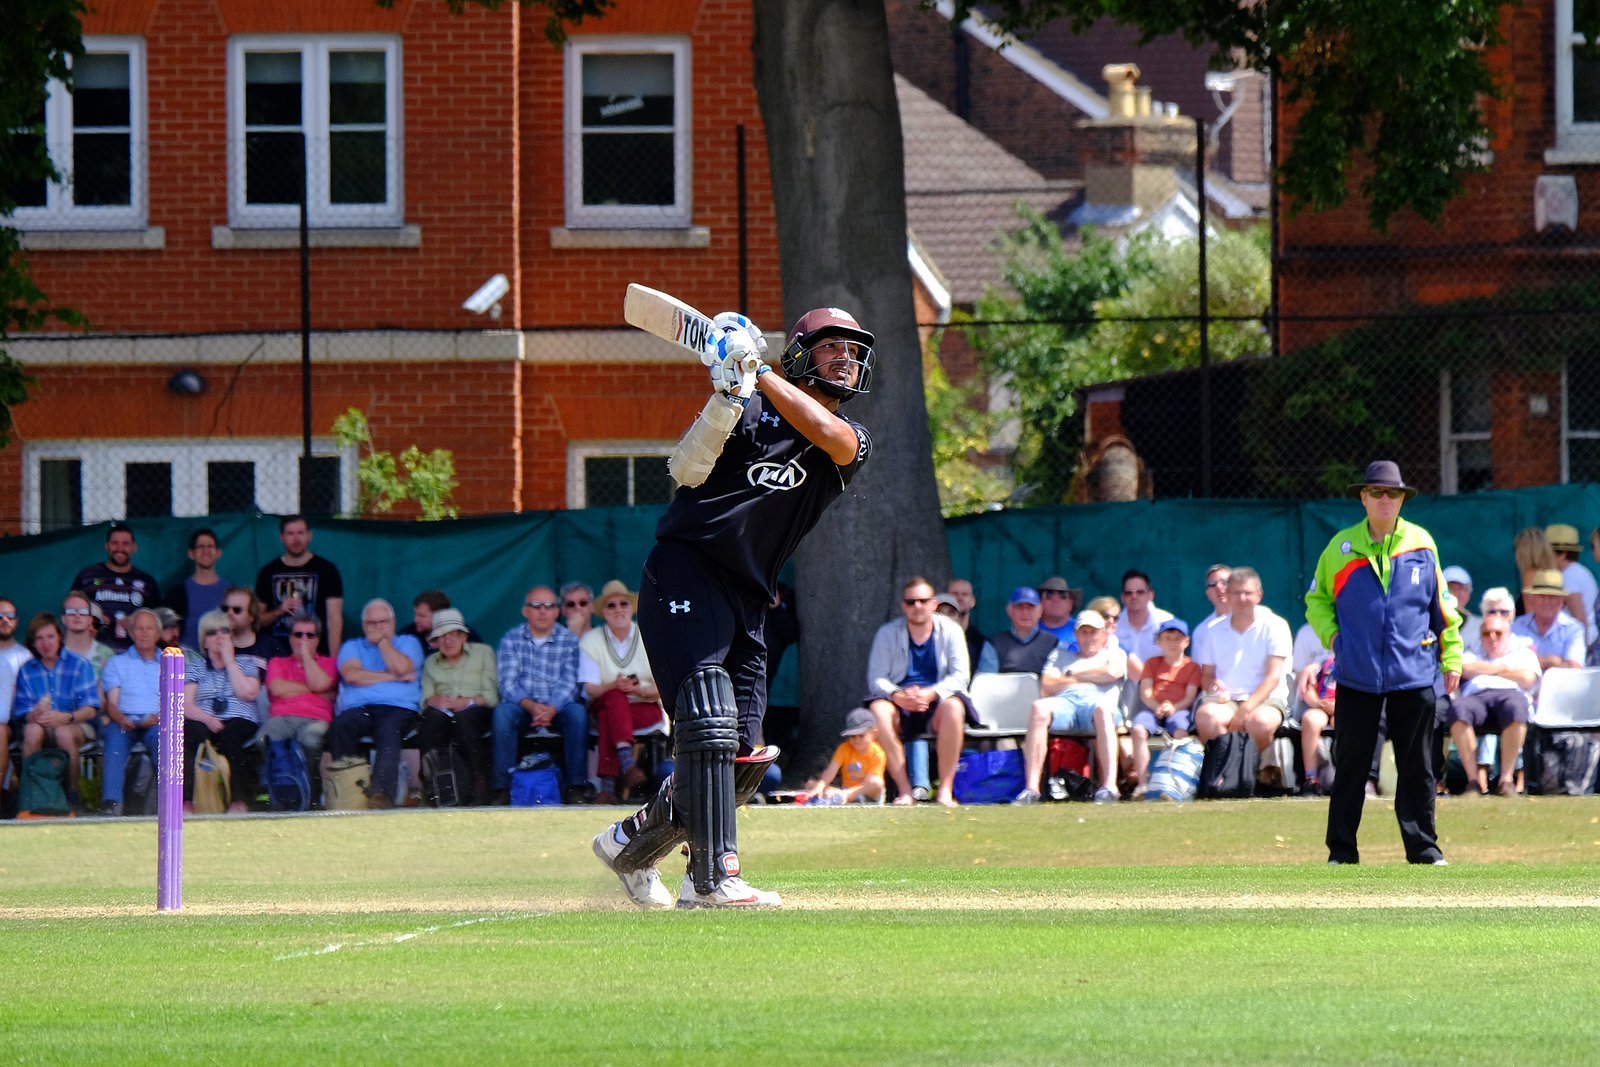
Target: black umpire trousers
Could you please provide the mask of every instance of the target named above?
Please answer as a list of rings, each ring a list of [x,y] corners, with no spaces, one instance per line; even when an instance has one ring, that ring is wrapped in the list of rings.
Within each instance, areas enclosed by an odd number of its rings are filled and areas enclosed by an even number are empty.
[[[1380,715],[1386,711],[1388,736],[1394,747],[1397,775],[1394,806],[1407,858],[1411,863],[1430,863],[1443,857],[1437,843],[1434,817],[1435,783],[1430,747],[1435,735],[1435,695],[1432,687],[1370,694],[1341,683],[1335,694],[1334,762],[1338,771],[1331,791],[1326,841],[1330,860],[1359,863],[1357,837],[1365,798],[1366,768],[1371,767],[1377,742]]]

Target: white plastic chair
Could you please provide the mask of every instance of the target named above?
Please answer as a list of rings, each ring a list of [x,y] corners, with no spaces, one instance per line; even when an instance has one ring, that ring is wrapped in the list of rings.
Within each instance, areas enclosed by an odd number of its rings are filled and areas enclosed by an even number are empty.
[[[989,738],[1020,737],[1026,733],[1032,705],[1040,697],[1039,676],[1031,673],[979,673],[972,676],[968,692],[983,727],[969,728],[965,735],[970,738]]]
[[[1557,667],[1545,671],[1540,680],[1536,706],[1530,720],[1534,724],[1546,729],[1600,728],[1600,668],[1567,668]]]

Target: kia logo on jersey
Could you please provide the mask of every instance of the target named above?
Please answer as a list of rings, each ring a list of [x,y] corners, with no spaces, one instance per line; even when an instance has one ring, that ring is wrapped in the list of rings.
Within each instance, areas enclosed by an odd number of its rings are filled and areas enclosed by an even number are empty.
[[[786,490],[795,488],[802,484],[806,477],[806,470],[796,461],[792,461],[787,464],[779,464],[772,462],[763,462],[755,464],[748,468],[747,479],[752,486],[771,489]]]

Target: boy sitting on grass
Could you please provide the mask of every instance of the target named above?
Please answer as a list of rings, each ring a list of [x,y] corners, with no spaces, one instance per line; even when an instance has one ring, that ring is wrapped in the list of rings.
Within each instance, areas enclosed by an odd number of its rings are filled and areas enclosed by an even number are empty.
[[[1162,623],[1155,639],[1163,656],[1152,657],[1145,663],[1139,685],[1141,707],[1134,714],[1130,729],[1133,747],[1136,785],[1132,798],[1141,800],[1146,792],[1150,759],[1149,736],[1162,729],[1175,739],[1187,737],[1193,728],[1192,707],[1199,690],[1202,669],[1184,653],[1189,643],[1188,626],[1182,619],[1172,618]]]
[[[809,784],[803,796],[807,803],[823,796],[836,803],[849,803],[859,800],[876,800],[882,796],[885,785],[886,754],[877,741],[876,719],[871,711],[862,706],[848,713],[842,734],[845,738],[820,776]],[[829,785],[836,775],[840,776],[843,789]]]

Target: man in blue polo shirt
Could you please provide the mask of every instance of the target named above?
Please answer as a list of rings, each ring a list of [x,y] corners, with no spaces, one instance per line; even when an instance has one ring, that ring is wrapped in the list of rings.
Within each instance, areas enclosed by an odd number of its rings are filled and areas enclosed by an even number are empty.
[[[368,808],[385,808],[404,803],[406,782],[399,779],[401,739],[414,723],[422,702],[420,677],[424,654],[420,642],[411,635],[395,635],[395,609],[384,599],[373,599],[362,610],[362,637],[345,641],[338,649],[337,662],[341,680],[340,709],[329,731],[329,755],[335,760],[359,751],[361,737],[370,733],[377,746]]]
[[[123,620],[133,645],[106,662],[101,679],[104,717],[108,722],[104,743],[104,774],[101,809],[103,814],[115,816],[123,813],[124,786],[129,753],[134,744],[142,743],[153,760],[158,754],[160,661],[157,646],[161,629],[159,620],[152,608],[138,607]]]

